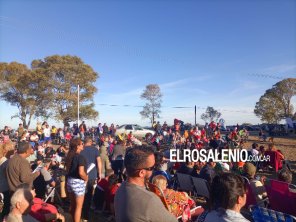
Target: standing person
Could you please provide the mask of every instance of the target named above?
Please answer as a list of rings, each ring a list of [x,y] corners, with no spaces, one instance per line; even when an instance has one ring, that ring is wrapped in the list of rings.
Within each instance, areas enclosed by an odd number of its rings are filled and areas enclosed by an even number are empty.
[[[85,133],[87,130],[85,122],[84,121],[80,124],[79,128],[80,136],[81,140],[84,140]]]
[[[51,140],[51,131],[48,124],[46,122],[45,128],[43,130],[44,137],[44,141],[48,141]]]
[[[121,179],[124,167],[124,166],[123,162],[125,154],[125,147],[123,143],[123,141],[119,140],[117,144],[116,143],[112,151],[111,158],[111,165],[113,170],[115,174],[119,176]]]
[[[109,145],[108,140],[108,136],[106,135],[102,137],[104,138],[104,140],[103,144],[100,147],[99,151],[101,159],[102,166],[102,170],[101,171],[102,173],[102,177],[103,179],[106,175],[108,169],[110,169],[110,162],[108,154],[108,149]]]
[[[103,130],[102,125],[103,124],[99,123],[97,129],[97,133],[99,139],[103,133]]]
[[[70,150],[66,158],[66,163],[67,177],[68,175],[67,182],[67,189],[69,194],[70,200],[70,212],[75,222],[80,222],[83,203],[84,199],[86,182],[88,181],[87,168],[87,164],[85,159],[83,155],[80,154],[83,149],[84,145],[80,138],[76,138],[70,141]]]
[[[42,135],[43,131],[42,126],[40,122],[37,122],[36,131],[40,141],[42,139]]]
[[[86,210],[82,211],[85,213],[84,218],[88,220],[89,215],[88,214],[90,207],[94,206],[92,200],[93,202],[94,185],[98,182],[100,181],[101,176],[101,172],[102,166],[101,159],[99,155],[99,150],[93,145],[93,141],[92,138],[88,137],[85,140],[84,149],[85,150],[81,151],[81,155],[86,159],[87,166],[90,166],[91,164],[95,164],[95,166],[88,174],[88,179],[86,187],[86,192],[83,207]]]
[[[18,136],[18,140],[19,142],[23,134],[25,129],[24,128],[22,124],[20,122],[18,129],[17,130]]]
[[[142,221],[159,222],[159,221],[166,222],[176,222],[178,221],[165,207],[159,198],[153,193],[147,190],[145,186],[152,174],[155,164],[155,159],[153,149],[149,147],[138,146],[127,151],[125,156],[124,163],[128,177],[127,181],[123,182],[117,191],[115,195],[115,217],[117,222],[138,222]]]
[[[103,134],[105,135],[109,134],[109,129],[106,123],[104,123],[103,128]]]
[[[7,180],[9,187],[10,192],[14,192],[18,186],[24,183],[28,183],[30,187],[31,188],[32,188],[33,182],[40,174],[39,170],[34,173],[32,173],[30,165],[26,158],[30,156],[32,151],[32,147],[30,143],[28,142],[20,142],[18,145],[17,153],[10,159],[9,158],[8,164],[6,170],[6,174]]]

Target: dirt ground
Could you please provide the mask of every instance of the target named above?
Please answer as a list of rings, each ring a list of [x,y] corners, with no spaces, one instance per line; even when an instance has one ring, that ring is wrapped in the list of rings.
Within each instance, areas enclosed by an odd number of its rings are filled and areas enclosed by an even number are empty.
[[[296,184],[296,135],[283,138],[285,137],[276,137],[272,140],[278,150],[281,150],[285,157],[290,163],[292,168],[293,176],[293,183]],[[258,137],[256,136],[250,136],[249,139],[245,145],[245,148],[250,148],[253,142],[254,143],[255,142],[259,144],[259,146],[264,145],[266,149],[268,146],[269,142],[260,142]],[[275,172],[263,172],[262,174],[272,178],[275,178],[276,176]]]

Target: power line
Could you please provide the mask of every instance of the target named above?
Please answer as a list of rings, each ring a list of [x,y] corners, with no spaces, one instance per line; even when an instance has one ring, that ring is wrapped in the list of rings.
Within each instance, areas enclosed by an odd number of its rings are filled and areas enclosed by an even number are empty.
[[[260,78],[265,78],[276,79],[280,80],[288,78],[292,78],[292,76],[288,77],[276,75],[264,74],[259,74],[253,73],[255,74],[248,74],[248,76],[252,76]],[[294,74],[293,76],[295,76]]]
[[[145,106],[141,105],[133,105],[123,104],[125,105],[117,104],[97,104],[98,106],[102,106],[119,107],[133,107],[142,108]],[[166,108],[179,109],[193,109],[196,107],[194,106],[162,106],[162,108]],[[242,110],[237,110],[221,109],[217,109],[218,111],[223,112],[228,112],[245,113],[252,113],[254,112]],[[202,107],[198,107],[197,105],[196,109],[202,110],[206,110],[208,108]]]

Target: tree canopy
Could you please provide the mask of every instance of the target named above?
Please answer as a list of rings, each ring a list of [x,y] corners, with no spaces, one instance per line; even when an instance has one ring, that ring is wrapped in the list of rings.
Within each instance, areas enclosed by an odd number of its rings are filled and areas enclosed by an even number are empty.
[[[204,112],[201,116],[201,120],[202,118],[205,122],[209,121],[210,122],[216,120],[216,121],[221,117],[221,113],[213,108],[213,107],[208,106],[205,112],[205,114]]]
[[[25,127],[29,126],[33,116],[38,116],[43,114],[44,107],[46,103],[45,101],[49,99],[47,94],[45,92],[44,87],[46,86],[47,78],[44,78],[37,73],[28,68],[26,65],[15,62],[9,63],[0,63],[0,97],[1,99],[18,108],[18,113],[12,115],[12,118],[19,117]]]
[[[160,111],[162,100],[162,96],[160,88],[158,84],[148,84],[145,89],[141,95],[141,99],[148,100],[140,113],[142,117],[142,118],[146,118],[150,119],[152,125],[154,123],[155,119],[160,117],[161,109]]]
[[[265,92],[260,98],[255,107],[254,112],[263,122],[270,123],[277,123],[281,120],[288,117],[293,117],[294,105],[291,103],[292,97],[296,95],[296,78],[289,78],[278,82]]]
[[[33,60],[31,64],[31,70],[24,65],[14,62],[9,64],[5,63],[0,63],[0,71],[1,87],[0,94],[1,98],[9,103],[18,107],[19,111],[17,115],[23,122],[24,126],[29,126],[30,121],[33,116],[52,117],[65,123],[63,124],[76,120],[78,100],[77,90],[78,84],[80,87],[80,115],[81,119],[92,118],[97,118],[98,112],[94,110],[93,95],[97,90],[94,84],[99,75],[88,65],[83,62],[79,57],[66,55],[66,56],[55,55],[47,57],[42,60]],[[28,123],[25,118],[29,119]]]

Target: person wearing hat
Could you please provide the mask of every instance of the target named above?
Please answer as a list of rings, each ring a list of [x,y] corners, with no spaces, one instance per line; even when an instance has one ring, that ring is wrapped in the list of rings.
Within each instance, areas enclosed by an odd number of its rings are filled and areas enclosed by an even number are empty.
[[[266,197],[267,197],[267,194],[264,185],[263,185],[265,177],[261,177],[260,180],[255,178],[256,171],[256,167],[251,163],[247,162],[249,163],[245,163],[243,167],[243,173],[245,177],[249,180],[250,186],[253,192],[256,196],[256,200],[258,204]]]

